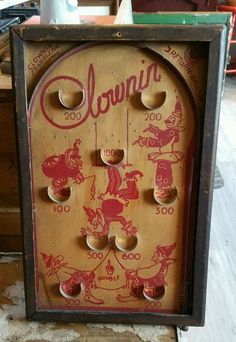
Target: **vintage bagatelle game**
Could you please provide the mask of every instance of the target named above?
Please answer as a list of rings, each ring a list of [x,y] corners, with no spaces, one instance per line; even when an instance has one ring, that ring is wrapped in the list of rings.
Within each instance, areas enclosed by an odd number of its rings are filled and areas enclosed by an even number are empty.
[[[224,54],[224,26],[175,27],[149,26],[95,26],[42,26],[13,28],[12,35],[14,46],[14,73],[16,97],[16,116],[21,176],[22,220],[24,236],[26,300],[28,319],[105,322],[129,322],[157,324],[203,325],[205,300],[209,227],[220,87]]]

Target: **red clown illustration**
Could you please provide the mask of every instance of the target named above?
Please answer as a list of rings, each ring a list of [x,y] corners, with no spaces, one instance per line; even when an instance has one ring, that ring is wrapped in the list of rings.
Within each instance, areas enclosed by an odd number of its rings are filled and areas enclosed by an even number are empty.
[[[45,276],[57,278],[59,290],[63,297],[70,298],[76,297],[79,305],[79,296],[83,295],[84,302],[96,305],[100,305],[105,304],[104,300],[95,296],[94,293],[100,289],[110,291],[125,291],[128,289],[128,294],[122,295],[120,293],[114,298],[119,302],[123,303],[137,301],[143,296],[150,300],[155,299],[159,299],[164,296],[167,284],[165,279],[170,265],[176,262],[176,259],[170,257],[177,244],[174,243],[166,246],[156,246],[154,253],[151,259],[152,264],[147,266],[134,269],[127,269],[116,252],[114,245],[110,246],[103,258],[90,270],[83,271],[73,267],[68,266],[68,263],[64,261],[64,257],[61,255],[55,257],[51,254],[41,253],[46,269]],[[107,278],[113,280],[107,283],[105,288],[103,279]],[[113,283],[116,279],[120,282],[114,287]],[[119,281],[119,273],[125,283]],[[150,276],[144,276],[145,272]],[[114,272],[116,275],[113,281]]]
[[[42,170],[44,174],[48,177],[52,179],[52,185],[55,191],[59,191],[58,192],[66,186],[69,178],[72,178],[73,182],[77,184],[81,184],[87,179],[92,178],[93,180],[91,191],[91,198],[94,199],[95,193],[95,175],[85,177],[82,170],[83,164],[80,154],[79,146],[81,143],[80,139],[77,139],[74,143],[72,148],[67,149],[63,154],[53,155],[44,160],[42,164]]]
[[[135,301],[143,294],[149,298],[156,299],[163,296],[165,292],[165,287],[167,284],[165,280],[168,271],[169,265],[170,265],[176,262],[175,258],[169,258],[176,246],[176,243],[166,246],[157,246],[151,260],[153,263],[152,265],[140,268],[134,269],[128,269],[125,271],[126,281],[124,288],[130,288],[130,294],[127,296],[118,295],[117,300],[121,302],[126,302]],[[147,278],[140,274],[146,271],[145,270],[153,270],[153,275]]]
[[[157,150],[148,154],[148,160],[156,164],[156,175],[155,180],[157,188],[160,190],[160,194],[163,193],[163,196],[167,196],[168,192],[171,187],[173,183],[172,169],[172,165],[177,163],[182,160],[184,156],[182,152],[175,150],[174,145],[179,142],[179,133],[185,129],[181,125],[183,118],[182,106],[181,105],[180,98],[176,95],[176,101],[175,108],[171,115],[164,121],[166,126],[166,129],[161,129],[157,126],[150,124],[143,132],[150,132],[152,136],[145,137],[141,136],[132,144],[139,144],[139,146],[149,148],[154,148]]]
[[[44,262],[47,269],[46,276],[50,277],[55,275],[60,283],[60,290],[62,294],[66,297],[71,297],[79,295],[81,289],[81,285],[83,285],[85,293],[84,296],[84,301],[93,304],[99,305],[104,303],[104,301],[95,297],[91,292],[92,289],[96,289],[97,286],[95,280],[95,273],[92,271],[82,271],[68,266],[68,263],[64,261],[64,257],[61,255],[54,257],[52,255],[48,255],[44,253],[41,253]]]
[[[139,195],[137,185],[138,177],[142,177],[143,175],[140,171],[136,170],[130,172],[126,172],[124,180],[122,179],[118,167],[108,167],[107,169],[109,182],[105,193],[101,194],[98,198],[102,200],[101,208],[92,209],[92,208],[83,207],[88,217],[88,225],[82,228],[81,231],[82,235],[93,235],[98,238],[103,236],[108,235],[111,222],[119,222],[121,225],[121,230],[125,232],[128,235],[135,235],[138,229],[128,220],[122,215],[124,208],[128,206],[130,200],[138,199]],[[125,185],[121,186],[123,182]]]

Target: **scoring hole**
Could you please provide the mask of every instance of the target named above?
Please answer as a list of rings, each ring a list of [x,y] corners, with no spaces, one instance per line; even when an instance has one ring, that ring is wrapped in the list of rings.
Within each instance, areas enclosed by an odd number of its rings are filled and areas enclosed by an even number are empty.
[[[161,205],[165,205],[173,203],[177,198],[177,194],[178,194],[176,187],[172,188],[166,189],[154,189],[153,192],[153,196],[156,202]]]
[[[144,287],[143,290],[143,295],[147,300],[152,301],[160,300],[164,295],[165,293],[165,287],[163,286],[158,286],[156,287]]]
[[[72,193],[72,187],[65,187],[60,189],[56,189],[51,186],[47,187],[47,192],[49,199],[56,203],[62,203],[67,201],[70,197]]]
[[[123,252],[129,252],[134,250],[137,246],[138,242],[138,238],[135,236],[131,236],[129,237],[126,236],[122,237],[115,237],[115,244],[118,250],[122,251]]]
[[[100,152],[100,158],[103,163],[108,166],[119,166],[124,160],[126,156],[126,153],[124,149],[102,149],[98,152]]]
[[[74,92],[70,91],[69,93],[63,93],[62,90],[59,90],[57,94],[60,104],[65,108],[70,110],[74,110],[78,109],[84,104],[85,100],[85,91],[83,90]]]
[[[141,102],[144,107],[145,108],[151,110],[157,109],[159,108],[165,103],[166,99],[166,92],[164,91],[159,92],[152,94],[148,93],[143,91],[141,94]]]
[[[82,287],[80,283],[77,283],[72,280],[67,280],[60,283],[59,290],[63,297],[68,298],[74,298],[78,297],[81,292]]]
[[[92,250],[96,251],[100,251],[105,249],[107,247],[109,240],[108,236],[104,236],[100,238],[97,238],[91,235],[87,235],[86,238],[86,243],[88,247]]]

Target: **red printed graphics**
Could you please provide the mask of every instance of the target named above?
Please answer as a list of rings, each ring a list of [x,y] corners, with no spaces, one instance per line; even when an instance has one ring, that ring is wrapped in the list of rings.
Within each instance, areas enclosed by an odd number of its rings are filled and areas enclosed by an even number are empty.
[[[175,243],[167,246],[156,246],[154,253],[151,259],[152,264],[145,267],[141,267],[132,269],[128,269],[120,259],[113,245],[110,248],[106,254],[98,264],[90,271],[83,271],[69,266],[62,255],[54,257],[45,253],[40,252],[46,268],[45,277],[56,277],[60,285],[58,285],[61,293],[65,298],[79,297],[83,293],[83,301],[87,303],[99,305],[105,304],[106,299],[99,298],[95,295],[97,290],[118,291],[116,298],[118,302],[123,303],[137,301],[141,298],[145,298],[151,300],[160,299],[164,295],[167,284],[165,280],[170,265],[177,261],[170,256],[177,245]],[[141,275],[144,270],[152,270],[152,277],[144,277]],[[120,276],[123,271],[125,282],[122,284]]]
[[[85,290],[84,301],[94,304],[103,304],[104,301],[93,296],[90,289],[96,288],[95,277],[94,272],[86,271],[81,271],[75,268],[69,267],[67,262],[64,262],[64,256],[59,256],[53,257],[52,255],[48,255],[44,253],[41,253],[46,267],[48,271],[44,274],[49,277],[56,276],[60,284],[60,290],[65,297],[70,297],[77,296],[81,291],[81,285],[82,283]],[[65,282],[62,280],[66,278]]]
[[[176,245],[175,243],[168,246],[157,246],[151,260],[153,264],[149,266],[135,269],[127,269],[125,273],[127,282],[126,283],[126,287],[131,289],[131,292],[129,296],[124,296],[118,295],[117,300],[121,302],[127,302],[136,300],[143,293],[144,297],[148,299],[158,299],[164,295],[165,291],[165,286],[168,284],[164,281],[167,274],[169,265],[173,264],[177,260],[170,258],[171,252],[175,249]],[[157,269],[157,265],[159,267],[157,272],[153,271],[154,275],[148,278],[144,278],[140,273],[144,270],[149,269]]]
[[[61,57],[51,66],[38,83],[31,100],[28,119],[30,136],[33,211],[36,266],[37,305],[39,309],[58,310],[76,310],[95,311],[101,308],[105,311],[155,311],[182,312],[182,297],[178,300],[180,285],[184,283],[184,268],[181,257],[186,254],[184,248],[185,224],[189,216],[188,206],[191,187],[192,171],[194,167],[195,109],[181,77],[163,58],[139,45],[102,43],[80,46]],[[153,187],[159,198],[172,197],[172,190],[176,189],[178,196],[171,207],[163,200],[158,202],[153,194]],[[49,198],[53,201],[53,192],[57,193],[53,204],[42,193],[46,189]]]
[[[204,104],[204,95],[206,90],[207,64],[206,51],[203,45],[181,45],[177,44],[173,45],[167,45],[167,47],[164,43],[159,52],[173,64],[179,70],[186,81],[191,90],[193,96],[195,97],[197,106],[203,108]]]
[[[43,114],[49,123],[54,126],[61,129],[70,129],[82,125],[90,117],[97,118],[103,114],[110,113],[115,105],[116,106],[124,101],[132,95],[149,87],[151,82],[160,82],[160,76],[157,63],[152,63],[149,65],[145,65],[145,59],[140,62],[146,67],[140,70],[139,75],[132,74],[127,77],[128,78],[120,83],[115,84],[114,88],[108,88],[96,97],[95,95],[97,92],[96,86],[98,85],[97,81],[97,77],[93,63],[88,66],[86,84],[82,84],[81,81],[73,77],[64,75],[55,77],[45,84],[42,91],[40,100],[41,110]],[[74,119],[75,123],[71,124],[68,115],[68,111],[61,115],[55,118],[53,112],[48,110],[47,108],[50,103],[50,92],[52,87],[56,87],[58,81],[64,81],[64,86],[68,83],[67,88],[77,87],[77,91],[82,92],[87,88],[87,96],[83,97],[83,101],[79,102],[79,105],[74,108],[76,110]],[[63,109],[65,106],[58,95],[58,101]],[[64,122],[62,121],[64,116]]]
[[[79,146],[81,143],[80,139],[77,139],[73,145],[73,147],[66,150],[65,153],[57,155],[53,155],[44,160],[42,164],[42,170],[44,174],[48,177],[52,179],[52,185],[55,192],[59,191],[64,188],[67,184],[69,178],[72,178],[73,182],[77,184],[83,183],[87,178],[93,178],[93,183],[91,189],[91,197],[93,200],[96,192],[95,187],[95,175],[84,177],[82,169],[83,163],[80,155]]]
[[[139,144],[139,146],[143,147],[156,149],[158,151],[149,153],[146,159],[156,164],[156,173],[155,182],[157,187],[158,193],[158,197],[168,198],[169,196],[171,199],[171,189],[173,182],[172,169],[172,165],[178,163],[183,159],[184,155],[181,151],[175,151],[175,144],[179,142],[180,136],[180,132],[184,131],[184,127],[181,126],[183,116],[180,98],[176,95],[176,102],[174,111],[172,113],[165,121],[166,129],[161,129],[157,126],[151,124],[142,132],[147,133],[151,133],[151,136],[141,136],[132,144]]]
[[[109,234],[109,230],[111,222],[119,222],[121,225],[121,230],[128,235],[136,235],[137,229],[132,222],[128,220],[122,215],[124,208],[128,206],[130,200],[138,199],[139,195],[137,187],[138,178],[142,177],[143,175],[140,171],[136,170],[125,173],[125,178],[122,180],[118,167],[108,167],[107,169],[109,182],[105,193],[101,194],[99,197],[102,201],[101,208],[97,208],[94,210],[91,208],[83,207],[88,217],[88,225],[82,228],[81,231],[82,235],[93,235],[96,237],[101,237]]]

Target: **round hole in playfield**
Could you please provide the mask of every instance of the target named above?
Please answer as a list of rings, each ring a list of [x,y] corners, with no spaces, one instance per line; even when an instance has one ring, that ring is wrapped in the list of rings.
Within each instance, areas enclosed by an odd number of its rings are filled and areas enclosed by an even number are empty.
[[[153,196],[156,202],[161,205],[165,205],[173,203],[176,200],[177,196],[178,193],[176,188],[174,187],[175,188],[161,189],[154,189],[153,194]]]
[[[86,243],[89,248],[95,251],[99,251],[104,250],[107,246],[109,241],[108,236],[98,237],[92,236],[94,235],[87,235],[86,238]]]
[[[148,109],[157,109],[159,108],[165,103],[166,99],[166,93],[167,92],[163,91],[153,94],[151,94],[147,92],[143,91],[141,94],[141,101],[144,107]]]
[[[119,250],[124,252],[128,252],[133,250],[137,247],[138,241],[138,240],[137,236],[119,236],[121,237],[116,236],[115,239],[115,244],[118,249]]]
[[[164,286],[150,287],[145,287],[144,285],[143,290],[143,296],[148,300],[153,301],[161,299],[164,296],[165,292],[165,288]]]
[[[49,199],[56,203],[62,203],[67,201],[70,197],[72,193],[72,188],[70,187],[66,187],[59,189],[54,188],[51,186],[50,185],[47,189],[47,192]]]
[[[100,156],[101,160],[105,165],[112,166],[117,166],[121,164],[124,160],[125,158],[125,150],[123,149],[107,148],[105,148],[100,150]]]
[[[60,283],[59,290],[63,297],[68,298],[74,298],[78,297],[81,292],[81,290],[82,288],[80,283],[73,282],[72,280],[68,280]]]
[[[78,91],[71,91],[71,87],[69,92],[62,92],[62,90],[59,90],[58,93],[58,97],[59,101],[63,107],[68,108],[66,109],[71,109],[75,110],[81,107],[84,102],[85,98],[85,92],[84,90]]]

